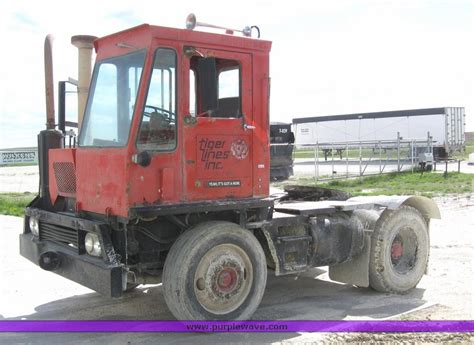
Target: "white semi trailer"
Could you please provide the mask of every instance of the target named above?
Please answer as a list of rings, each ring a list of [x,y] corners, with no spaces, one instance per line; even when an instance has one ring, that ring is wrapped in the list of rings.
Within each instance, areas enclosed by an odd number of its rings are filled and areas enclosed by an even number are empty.
[[[463,150],[465,143],[465,111],[463,107],[443,107],[441,108],[434,108],[365,113],[299,118],[293,119],[293,130],[296,134],[296,145],[309,145],[319,143],[327,144],[358,141],[397,140],[397,132],[402,137],[408,139],[427,139],[428,133],[432,137],[434,158],[446,158],[455,151]]]

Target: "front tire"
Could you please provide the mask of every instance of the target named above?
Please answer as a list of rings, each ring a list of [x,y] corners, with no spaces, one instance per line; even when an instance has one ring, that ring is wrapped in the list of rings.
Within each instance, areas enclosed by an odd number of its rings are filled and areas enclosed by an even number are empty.
[[[259,243],[252,233],[233,223],[214,221],[200,224],[183,234],[173,245],[166,259],[163,274],[163,288],[165,300],[172,314],[179,320],[242,320],[249,319],[257,308],[263,296],[266,284],[267,272],[265,255]]]
[[[402,206],[398,209],[384,214],[378,222],[372,235],[372,243],[369,266],[369,281],[372,288],[378,291],[384,292],[405,293],[414,288],[421,279],[426,270],[429,256],[429,236],[427,223],[419,211],[412,207],[406,206]]]

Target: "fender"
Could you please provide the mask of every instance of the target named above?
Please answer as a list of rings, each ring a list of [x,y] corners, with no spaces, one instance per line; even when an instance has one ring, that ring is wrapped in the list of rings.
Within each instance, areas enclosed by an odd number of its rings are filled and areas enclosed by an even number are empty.
[[[371,202],[377,205],[385,207],[390,210],[396,209],[403,205],[409,206],[413,207],[419,211],[427,220],[432,218],[437,219],[441,219],[441,217],[439,209],[435,202],[430,199],[426,197],[420,196],[386,196],[382,195],[380,196],[368,196],[354,197],[347,200],[348,201],[365,202],[369,203]]]
[[[382,218],[387,210],[394,210],[404,205],[413,207],[421,213],[429,226],[429,220],[432,218],[437,219],[441,219],[440,211],[435,202],[428,198],[420,196],[385,196],[370,196],[354,197],[347,200],[349,202],[353,201],[358,202],[374,203],[374,205],[381,206],[386,208],[377,220],[372,216],[360,214],[363,219],[366,226],[366,232],[363,251],[358,256],[347,262],[335,265],[329,267],[329,277],[333,280],[362,287],[369,287],[369,266],[371,243],[371,233],[377,225],[378,219]]]

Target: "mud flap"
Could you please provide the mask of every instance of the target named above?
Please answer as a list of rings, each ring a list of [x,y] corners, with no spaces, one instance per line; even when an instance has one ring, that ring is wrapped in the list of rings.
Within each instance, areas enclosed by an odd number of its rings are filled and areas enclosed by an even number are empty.
[[[369,287],[369,269],[370,251],[371,241],[370,234],[364,234],[364,249],[360,254],[348,261],[340,264],[329,266],[329,275],[330,279],[336,281],[361,287]]]

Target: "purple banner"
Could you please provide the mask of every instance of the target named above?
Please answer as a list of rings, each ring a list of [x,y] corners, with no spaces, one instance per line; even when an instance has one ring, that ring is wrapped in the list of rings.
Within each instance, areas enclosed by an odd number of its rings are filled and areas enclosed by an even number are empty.
[[[207,333],[220,332],[340,332],[474,332],[474,321],[340,321],[34,321],[30,320],[16,321],[0,321],[0,332],[203,332]]]

